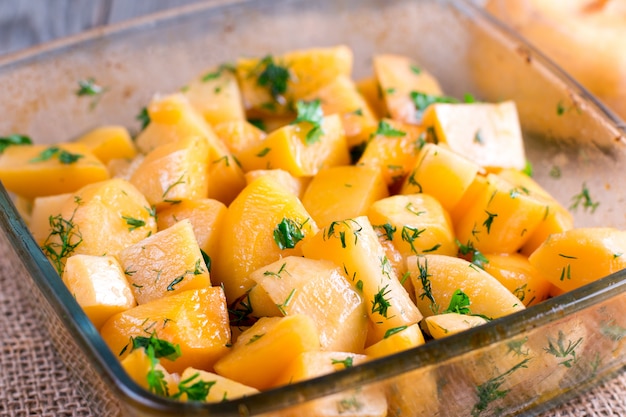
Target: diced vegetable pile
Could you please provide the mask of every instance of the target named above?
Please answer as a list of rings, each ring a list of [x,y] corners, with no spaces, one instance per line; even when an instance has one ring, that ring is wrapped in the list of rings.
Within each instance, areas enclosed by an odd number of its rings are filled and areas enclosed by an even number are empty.
[[[141,129],[134,137],[122,126],[100,126],[74,141],[49,146],[31,144],[29,137],[14,134],[1,139],[0,180],[15,196],[36,241],[132,379],[153,393],[186,401],[224,401],[325,374],[420,345],[508,315],[626,267],[626,232],[610,228],[574,228],[572,215],[531,177],[514,102],[480,103],[468,95],[462,101],[445,95],[436,79],[407,56],[374,55],[372,76],[358,81],[352,80],[352,50],[343,46],[292,51],[279,56],[245,59],[211,68],[177,92],[157,96],[140,112]],[[359,411],[338,400],[333,407],[359,415],[386,415],[389,399],[384,392],[356,391]],[[107,91],[92,79],[81,82],[100,94]]]

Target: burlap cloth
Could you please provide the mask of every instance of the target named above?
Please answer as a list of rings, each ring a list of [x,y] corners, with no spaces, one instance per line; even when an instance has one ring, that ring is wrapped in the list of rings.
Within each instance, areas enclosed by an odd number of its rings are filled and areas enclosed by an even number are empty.
[[[70,372],[60,359],[48,336],[29,306],[28,295],[21,292],[12,280],[11,269],[0,259],[0,416],[96,416],[90,410],[73,380]],[[580,397],[541,415],[543,417],[626,416],[626,372],[618,377],[598,386]]]

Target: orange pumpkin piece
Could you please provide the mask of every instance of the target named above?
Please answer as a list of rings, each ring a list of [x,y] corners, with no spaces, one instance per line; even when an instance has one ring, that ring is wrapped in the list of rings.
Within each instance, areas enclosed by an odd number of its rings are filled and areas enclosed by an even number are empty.
[[[62,278],[67,287],[97,329],[101,328],[105,321],[115,314],[134,307],[136,302],[129,284],[119,263],[114,256],[75,255],[68,258],[63,273]]]
[[[215,371],[220,375],[260,390],[271,388],[285,368],[289,364],[301,353],[306,351],[319,350],[320,346],[317,328],[312,319],[304,315],[294,315],[283,317],[261,318],[253,325],[242,333],[232,347],[230,351],[215,364]]]
[[[421,320],[422,316],[395,274],[375,231],[365,216],[360,217],[333,222],[304,243],[302,249],[305,257],[313,259],[324,259],[332,261],[341,268],[347,279],[365,300],[367,313],[371,324],[366,345],[382,340],[388,330],[416,323]]]
[[[316,175],[320,169],[340,165],[347,165],[350,161],[347,143],[340,117],[336,115],[330,115],[323,118],[320,124],[322,135],[315,140],[311,140],[307,137],[314,127],[308,122],[300,122],[284,126],[269,134],[262,142],[239,153],[238,158],[244,171],[263,169],[282,169],[297,177]]]
[[[104,254],[117,256],[121,250],[156,232],[156,223],[153,211],[144,196],[130,183],[121,179],[112,179],[85,186],[69,197],[63,204],[59,215],[50,218],[49,234],[42,244],[44,251],[60,274],[68,255],[82,254],[100,256]]]
[[[470,186],[481,169],[479,165],[454,152],[445,146],[428,143],[424,145],[410,170],[409,174],[404,181],[400,193],[405,194],[422,193],[429,194],[436,198],[449,213],[454,209]]]
[[[230,205],[222,225],[222,235],[217,257],[212,268],[215,283],[224,283],[227,299],[232,303],[255,284],[248,275],[255,270],[286,256],[292,255],[301,256],[301,244],[318,230],[315,222],[295,195],[270,176],[262,176],[249,184]]]
[[[217,259],[218,248],[221,238],[221,228],[228,208],[218,200],[210,199],[198,199],[196,200],[184,200],[177,204],[170,205],[158,211],[157,220],[157,225],[159,230],[163,230],[174,225],[182,220],[188,219],[192,225],[193,231],[199,246],[211,259]]]
[[[414,165],[421,148],[424,144],[424,128],[390,119],[382,119],[378,125],[357,164],[368,166],[376,166],[380,168],[387,185],[392,188],[401,183]]]
[[[321,171],[311,180],[302,198],[302,204],[320,226],[329,224],[334,221],[338,221],[359,216],[365,215],[369,206],[374,202],[389,195],[388,190],[384,181],[381,171],[378,167],[356,166],[347,165],[329,168]]]
[[[349,76],[352,72],[353,56],[351,49],[343,45],[333,47],[296,50],[277,56],[267,56],[261,59],[253,58],[238,59],[236,66],[236,70],[246,110],[261,114],[278,115],[288,113],[290,109],[287,103],[294,103],[326,85],[341,75]],[[264,74],[268,71],[284,74],[286,84],[283,92],[271,83],[264,80]]]
[[[234,69],[225,65],[210,68],[190,81],[183,90],[183,93],[187,98],[192,106],[209,124],[214,126],[221,123],[235,121],[241,121],[245,120],[245,116],[242,99]]]
[[[435,198],[427,194],[413,194],[411,195],[397,195],[378,200],[370,206],[367,215],[370,221],[378,232],[384,234],[391,241],[405,259],[411,255],[427,253],[437,253],[451,256],[456,255],[458,249],[455,241],[455,237],[449,215]]]
[[[0,156],[0,179],[7,190],[27,199],[38,197],[74,192],[89,184],[109,179],[109,173],[106,167],[84,144],[76,143],[62,143],[54,146],[39,145],[17,146],[9,146]]]
[[[231,337],[227,307],[223,292],[220,287],[206,287],[208,288],[190,290],[182,292],[138,306],[112,316],[101,328],[101,335],[114,354],[118,355],[122,361],[131,351],[130,338],[140,336],[148,337],[154,334],[158,338],[180,346],[181,356],[174,361],[164,358],[160,359],[161,364],[170,372],[183,372],[188,366],[211,371],[215,362],[227,352]]]
[[[417,124],[421,122],[421,113],[422,109],[418,109],[410,94],[416,92],[438,96],[443,93],[437,80],[423,68],[406,56],[387,54],[380,54],[373,58],[374,71],[379,84],[380,92],[386,105],[389,115],[393,119],[408,123]]]
[[[126,127],[114,125],[108,126],[100,126],[86,133],[78,138],[75,142],[85,144],[96,157],[106,165],[113,159],[131,159],[135,157],[137,153],[136,147]]]
[[[190,220],[182,220],[176,224],[123,249],[119,254],[119,258],[138,304],[142,304],[191,289],[201,289],[211,285],[210,276],[204,261],[191,224]]]
[[[512,253],[508,254],[483,254],[488,262],[483,263],[484,270],[492,275],[527,306],[534,305],[548,298],[551,289],[551,285],[541,271],[536,268],[531,264],[526,256],[518,253]]]
[[[340,267],[329,261],[323,260],[314,260],[301,257],[289,256],[254,271],[250,276],[270,297],[283,315],[305,314],[313,319],[317,326],[322,350],[359,352],[363,349],[367,330],[367,316],[362,298],[353,288],[343,275]]]
[[[208,169],[209,163],[209,144],[204,137],[193,136],[162,145],[149,152],[131,176],[130,180],[144,195],[151,205],[160,205],[175,204],[184,199],[189,200],[207,198],[209,183]]]

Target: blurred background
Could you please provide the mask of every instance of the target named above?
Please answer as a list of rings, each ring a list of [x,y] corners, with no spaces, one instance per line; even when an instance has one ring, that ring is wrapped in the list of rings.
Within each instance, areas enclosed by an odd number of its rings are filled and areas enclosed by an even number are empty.
[[[197,3],[202,0],[0,0],[0,56],[13,52],[41,43],[78,33],[96,27],[120,22],[153,12],[165,10],[172,7]]]

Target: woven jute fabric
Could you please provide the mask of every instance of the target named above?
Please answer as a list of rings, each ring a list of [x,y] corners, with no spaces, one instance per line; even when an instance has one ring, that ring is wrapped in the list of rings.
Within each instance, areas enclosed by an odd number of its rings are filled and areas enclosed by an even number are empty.
[[[52,342],[30,302],[31,295],[26,293],[15,284],[11,266],[0,260],[0,416],[47,416],[88,417],[100,415],[90,409],[89,404],[83,397],[70,371],[61,360]],[[541,417],[571,417],[626,416],[626,372],[602,384],[558,407],[541,414]]]

